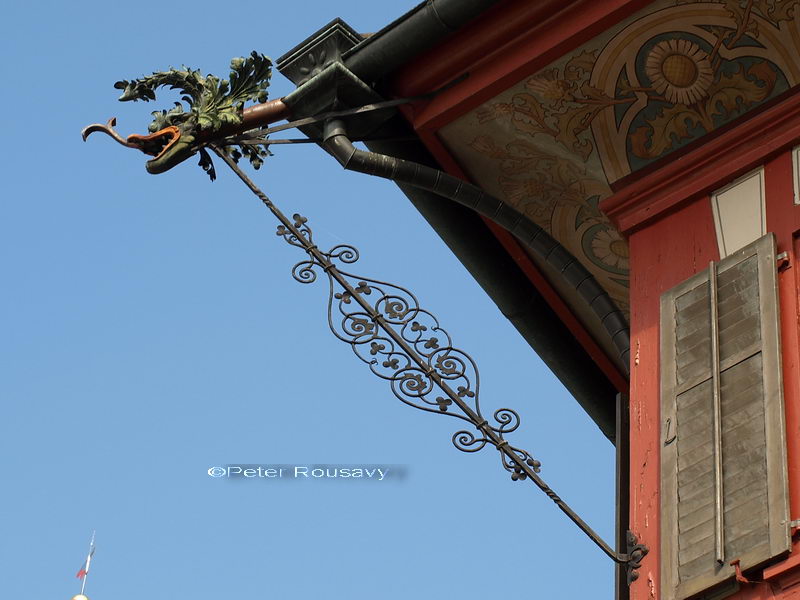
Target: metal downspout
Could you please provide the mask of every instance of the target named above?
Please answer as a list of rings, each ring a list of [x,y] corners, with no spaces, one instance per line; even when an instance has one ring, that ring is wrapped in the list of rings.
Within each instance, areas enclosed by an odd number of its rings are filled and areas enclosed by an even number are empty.
[[[623,367],[625,375],[629,375],[630,342],[628,325],[623,314],[588,270],[544,230],[511,206],[467,182],[439,170],[406,160],[357,149],[349,139],[343,121],[337,119],[327,122],[324,129],[323,146],[345,169],[364,173],[430,191],[472,209],[506,229],[518,238],[522,244],[555,268],[568,283],[584,298],[601,322],[617,349],[619,361]]]

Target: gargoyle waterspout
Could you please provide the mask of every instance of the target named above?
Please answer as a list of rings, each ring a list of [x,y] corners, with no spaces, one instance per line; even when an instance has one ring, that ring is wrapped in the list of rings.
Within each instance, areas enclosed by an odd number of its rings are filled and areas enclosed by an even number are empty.
[[[153,157],[146,162],[146,170],[152,174],[163,173],[197,153],[201,153],[201,165],[208,171],[204,146],[213,141],[270,124],[286,117],[289,111],[281,99],[268,101],[266,91],[271,75],[271,60],[253,51],[248,58],[236,58],[231,61],[231,73],[228,81],[211,75],[204,76],[198,71],[187,68],[169,70],[131,81],[125,80],[116,82],[114,87],[123,90],[120,101],[155,100],[157,88],[166,86],[180,91],[188,109],[178,101],[171,110],[155,111],[147,135],[131,134],[126,139],[113,129],[117,120],[113,117],[105,124],[92,124],[83,129],[82,136],[85,141],[91,133],[99,131],[105,133],[124,146],[137,149]],[[245,155],[257,169],[269,153],[263,146],[235,144],[226,148],[235,161]],[[254,100],[257,104],[244,108],[244,103]]]

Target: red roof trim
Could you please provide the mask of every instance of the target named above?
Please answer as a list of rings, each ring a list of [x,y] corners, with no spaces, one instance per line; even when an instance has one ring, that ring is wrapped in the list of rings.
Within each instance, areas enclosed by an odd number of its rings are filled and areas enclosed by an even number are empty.
[[[766,162],[772,157],[800,141],[800,94],[794,94],[783,101],[707,142],[659,169],[631,183],[610,197],[601,202],[600,207],[620,231],[627,235],[666,213],[674,210],[693,198],[708,193],[722,184]]]

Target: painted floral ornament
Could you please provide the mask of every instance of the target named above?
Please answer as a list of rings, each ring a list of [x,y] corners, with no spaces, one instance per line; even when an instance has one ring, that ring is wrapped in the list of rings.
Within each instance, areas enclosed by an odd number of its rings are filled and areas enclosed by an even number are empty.
[[[645,65],[645,71],[656,91],[662,94],[670,103],[690,105],[707,96],[713,79],[714,72],[708,55],[696,44],[688,40],[671,39],[657,43],[648,54]]]

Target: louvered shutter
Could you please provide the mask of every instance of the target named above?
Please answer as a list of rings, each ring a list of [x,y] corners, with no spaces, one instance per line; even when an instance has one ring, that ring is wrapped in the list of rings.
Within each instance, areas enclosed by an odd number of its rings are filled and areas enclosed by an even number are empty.
[[[661,483],[662,600],[680,600],[717,586],[735,576],[731,561],[739,558],[742,569],[751,568],[790,550],[784,414],[781,376],[776,264],[774,235],[768,234],[665,293],[661,299],[661,404],[662,408]]]

